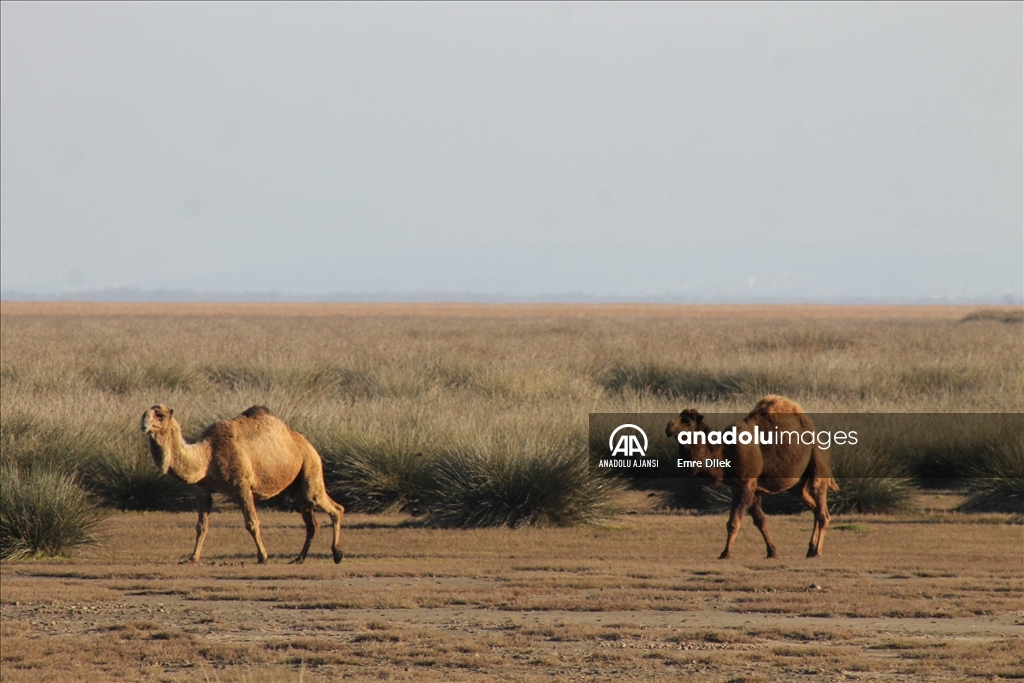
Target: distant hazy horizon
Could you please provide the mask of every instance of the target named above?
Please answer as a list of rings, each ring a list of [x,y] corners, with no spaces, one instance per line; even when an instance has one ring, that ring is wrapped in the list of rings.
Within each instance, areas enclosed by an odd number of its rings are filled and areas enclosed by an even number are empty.
[[[999,286],[998,273],[1013,269],[1015,255],[993,251],[953,255],[941,252],[853,252],[805,247],[794,257],[791,248],[734,249],[728,258],[730,269],[722,270],[717,259],[673,262],[671,254],[660,260],[645,253],[606,253],[591,249],[583,263],[569,264],[558,254],[521,252],[513,255],[518,262],[518,273],[507,273],[495,264],[500,257],[465,250],[452,254],[413,252],[372,255],[361,260],[371,275],[350,279],[353,285],[347,289],[331,288],[335,268],[356,267],[353,258],[298,264],[230,271],[146,287],[121,286],[104,288],[84,286],[46,291],[0,290],[0,300],[188,301],[324,301],[567,302],[760,303],[941,303],[1022,304],[1020,290]],[[944,278],[916,279],[914,274],[933,268],[944,272]],[[410,264],[418,260],[429,260],[429,266],[417,271]],[[605,263],[617,263],[614,270],[604,271]],[[523,281],[511,282],[517,274]]]
[[[19,299],[334,300],[1021,303],[1024,290],[1024,8],[1021,3],[638,3],[436,4],[354,3],[3,3],[0,7],[0,299]]]

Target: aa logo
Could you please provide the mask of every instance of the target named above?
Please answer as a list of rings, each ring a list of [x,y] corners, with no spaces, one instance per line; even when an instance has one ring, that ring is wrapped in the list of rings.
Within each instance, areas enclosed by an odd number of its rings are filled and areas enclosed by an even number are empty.
[[[644,457],[648,446],[648,438],[645,432],[638,426],[631,424],[623,424],[616,428],[611,434],[609,441],[609,447],[611,450],[611,456],[624,456],[628,457],[637,456]],[[616,436],[620,431],[625,429],[633,430],[639,433],[643,440],[642,447],[636,433],[626,432],[619,436],[616,442]]]

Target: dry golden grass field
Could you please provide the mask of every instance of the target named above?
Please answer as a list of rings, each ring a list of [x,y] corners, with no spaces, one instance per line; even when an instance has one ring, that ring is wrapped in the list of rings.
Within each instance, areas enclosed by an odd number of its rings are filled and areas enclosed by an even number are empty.
[[[574,527],[438,529],[405,512],[345,515],[345,561],[330,562],[328,533],[320,532],[306,565],[288,565],[304,538],[299,514],[263,509],[260,514],[271,563],[258,566],[240,514],[226,505],[214,515],[202,565],[178,565],[191,549],[196,515],[190,512],[110,511],[95,532],[99,542],[58,558],[11,558],[0,563],[0,680],[5,681],[281,681],[386,680],[946,681],[1024,679],[1024,527],[1013,514],[956,512],[965,493],[921,488],[904,515],[834,514],[823,558],[803,558],[811,528],[810,513],[770,517],[780,559],[766,560],[758,531],[747,520],[730,561],[717,561],[725,535],[725,515],[668,511],[646,490],[616,493],[619,515]],[[29,304],[0,303],[0,421],[4,466],[89,473],[116,463],[137,482],[155,470],[137,426],[142,410],[157,402],[172,406],[191,439],[206,425],[257,403],[266,404],[309,438],[327,460],[354,451],[402,455],[494,450],[525,454],[545,441],[584,442],[589,412],[673,412],[692,405],[711,411],[746,411],[765,393],[780,392],[819,412],[1021,412],[1024,408],[1024,337],[1014,309],[1000,309],[963,323],[974,307],[550,306],[291,304]]]

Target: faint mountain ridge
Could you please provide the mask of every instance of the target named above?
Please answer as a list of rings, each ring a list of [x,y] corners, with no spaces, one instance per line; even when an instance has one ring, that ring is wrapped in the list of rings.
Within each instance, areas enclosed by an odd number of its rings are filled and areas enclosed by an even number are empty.
[[[1021,255],[1008,250],[989,249],[959,252],[932,250],[910,251],[781,244],[725,248],[657,249],[647,244],[633,247],[559,245],[540,248],[480,246],[393,250],[379,253],[323,255],[306,261],[265,262],[165,281],[130,283],[120,286],[105,286],[36,288],[3,286],[0,296],[5,299],[51,299],[125,301],[389,301],[544,302],[787,303],[1013,303],[1022,301]]]

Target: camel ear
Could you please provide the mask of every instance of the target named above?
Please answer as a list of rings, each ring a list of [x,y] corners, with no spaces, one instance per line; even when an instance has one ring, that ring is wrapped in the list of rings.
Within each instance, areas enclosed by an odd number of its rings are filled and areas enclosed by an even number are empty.
[[[167,409],[167,416],[168,418],[172,416],[173,416],[173,409],[169,407]]]

